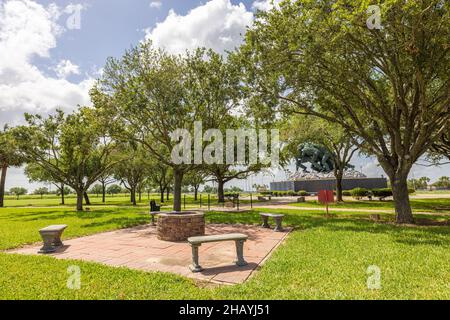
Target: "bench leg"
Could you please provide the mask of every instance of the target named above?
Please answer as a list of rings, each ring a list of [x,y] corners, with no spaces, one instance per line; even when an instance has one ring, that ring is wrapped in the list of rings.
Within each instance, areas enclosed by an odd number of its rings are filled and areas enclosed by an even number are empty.
[[[197,273],[203,271],[203,268],[199,265],[199,261],[198,248],[201,246],[199,245],[191,245],[192,249],[192,266],[191,264],[190,269],[193,273]]]
[[[53,244],[56,247],[63,246],[63,244],[61,240],[62,232],[61,232],[57,234],[54,239]]]
[[[235,240],[237,256],[237,261],[235,261],[235,262],[237,266],[246,266],[247,264],[247,263],[244,259],[243,253],[243,249],[245,240],[237,240],[236,242]]]
[[[276,223],[276,226],[274,230],[274,231],[281,232],[283,231],[282,224],[282,219],[281,217],[278,217],[274,218],[274,219]]]
[[[263,222],[263,223],[262,227],[265,228],[270,228],[270,226],[268,222],[268,217],[266,216],[262,216]]]
[[[157,225],[155,223],[155,215],[153,214],[151,214],[151,225],[153,226]]]
[[[56,250],[54,246],[55,239],[55,235],[54,234],[42,233],[40,234],[43,241],[43,246],[39,251],[39,253],[47,254],[50,253],[57,251]]]

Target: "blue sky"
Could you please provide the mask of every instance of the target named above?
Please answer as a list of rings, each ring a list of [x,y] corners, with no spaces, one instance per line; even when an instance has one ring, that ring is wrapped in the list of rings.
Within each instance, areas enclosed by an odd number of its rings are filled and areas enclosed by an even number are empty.
[[[70,112],[79,104],[90,104],[88,91],[109,56],[120,57],[125,50],[145,39],[151,39],[155,45],[176,53],[199,46],[210,47],[218,51],[223,51],[239,45],[247,25],[251,24],[256,8],[263,10],[270,8],[272,0],[211,0],[207,1],[185,0],[127,0],[60,0],[56,1],[40,0],[0,0],[0,125],[22,123],[24,112],[47,114],[59,107]],[[357,157],[353,163],[366,174],[370,176],[379,176],[383,173],[373,158]],[[29,184],[21,168],[11,169],[8,175],[7,188],[15,186],[25,186],[32,191],[37,185]],[[414,168],[412,175],[416,177],[427,175],[434,179],[445,174],[450,176],[450,167],[428,168],[419,166]],[[267,183],[275,178],[258,176],[252,179],[253,183]],[[71,18],[77,17],[75,8],[81,8],[79,21]],[[285,178],[284,173],[278,172],[276,179]],[[237,182],[242,186],[247,185],[242,182]]]

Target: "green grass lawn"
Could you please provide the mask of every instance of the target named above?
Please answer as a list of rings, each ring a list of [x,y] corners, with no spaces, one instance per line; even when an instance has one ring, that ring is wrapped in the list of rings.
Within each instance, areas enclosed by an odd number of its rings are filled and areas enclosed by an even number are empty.
[[[448,213],[450,213],[450,203],[450,198],[438,198],[434,199],[410,199],[411,205],[414,212]],[[365,201],[352,200],[350,201],[346,201],[342,203],[338,203],[330,204],[331,208],[355,209],[386,210],[394,210],[394,201],[377,201],[379,200]],[[293,206],[300,207],[319,207],[323,208],[323,204],[321,204],[317,201],[308,201],[304,203],[292,203]],[[439,210],[444,207],[447,210]]]
[[[73,195],[66,196],[64,206],[60,205],[61,201],[60,197],[53,195],[46,195],[42,197],[38,195],[25,195],[27,196],[22,196],[18,199],[14,196],[5,196],[5,207],[47,207],[51,206],[73,208],[76,204],[76,197]],[[101,195],[91,194],[90,195],[91,206],[131,206],[130,196],[125,194],[115,195],[107,195],[105,204],[104,202],[103,204]],[[169,200],[165,199],[164,203],[161,203],[159,194],[153,194],[147,195],[146,193],[142,195],[141,201],[137,201],[137,206],[144,206],[148,207],[150,200],[154,200],[165,207],[170,208],[173,204],[173,194],[170,195]],[[200,193],[196,201],[192,194],[186,194],[185,198],[183,193],[182,200],[182,204],[186,203],[186,207],[199,208],[200,206]],[[214,193],[210,195],[211,206],[217,205],[217,197]],[[202,205],[207,207],[208,199],[208,194],[202,194]],[[240,201],[240,203],[245,204],[250,202],[249,198]],[[253,202],[258,202],[254,194]],[[248,194],[242,194],[242,197],[248,197]]]
[[[97,264],[78,261],[60,260],[42,256],[23,256],[0,253],[0,299],[223,299],[450,299],[450,226],[430,227],[401,227],[390,224],[380,224],[369,221],[360,213],[340,212],[333,218],[325,219],[322,213],[290,210],[271,210],[286,214],[286,224],[296,227],[284,244],[280,246],[257,274],[243,285],[208,288],[200,288],[194,281],[168,273],[142,272],[121,268],[113,268]],[[26,209],[12,208],[0,209],[0,249],[12,248],[40,240],[36,230],[43,226],[55,223],[65,223],[69,225],[64,238],[90,234],[145,223],[149,220],[143,208],[116,208],[92,208],[93,212],[77,213],[70,209],[34,208]],[[256,224],[260,222],[257,210],[250,213],[207,213],[208,223],[237,223]],[[81,267],[81,290],[67,290],[66,283],[68,278],[67,267],[74,264]],[[381,290],[367,290],[367,267],[374,264],[381,269]],[[384,220],[391,220],[393,216],[385,213]],[[433,217],[441,221],[449,218]]]

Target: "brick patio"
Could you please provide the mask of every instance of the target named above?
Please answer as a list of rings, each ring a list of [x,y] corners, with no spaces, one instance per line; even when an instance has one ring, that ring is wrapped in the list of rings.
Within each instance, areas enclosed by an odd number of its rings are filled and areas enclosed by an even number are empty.
[[[230,233],[242,233],[247,234],[249,238],[244,247],[244,257],[249,264],[244,267],[238,267],[233,264],[236,254],[234,242],[223,242],[203,244],[199,249],[200,263],[205,269],[202,273],[192,273],[188,267],[191,262],[191,248],[187,242],[170,242],[158,240],[156,236],[156,227],[149,225],[98,234],[64,241],[64,246],[53,254],[48,255],[60,259],[75,259],[96,262],[111,266],[122,266],[138,270],[170,272],[196,279],[217,283],[236,284],[245,282],[250,276],[267,258],[273,251],[286,237],[290,230],[286,228],[285,232],[276,232],[256,226],[241,225],[209,224],[206,228],[206,235]],[[28,254],[36,254],[42,245],[27,247],[11,251],[11,253]]]

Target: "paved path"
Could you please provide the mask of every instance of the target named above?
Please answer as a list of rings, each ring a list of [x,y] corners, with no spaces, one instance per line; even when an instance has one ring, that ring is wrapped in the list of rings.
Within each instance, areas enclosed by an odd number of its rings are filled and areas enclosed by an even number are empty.
[[[170,242],[158,240],[156,234],[156,228],[149,225],[97,234],[90,236],[63,241],[65,246],[56,253],[49,255],[59,259],[76,259],[96,262],[112,266],[123,266],[134,269],[149,271],[158,271],[175,273],[192,278],[217,283],[234,284],[243,283],[267,259],[277,246],[281,244],[291,229],[286,229],[285,232],[276,232],[256,226],[238,225],[208,224],[206,228],[206,235],[229,233],[243,233],[248,235],[249,239],[244,246],[244,257],[249,264],[244,267],[238,267],[232,263],[236,257],[235,245],[233,241],[203,244],[199,250],[200,264],[206,269],[200,273],[192,273],[188,267],[191,262],[191,248],[187,242]],[[19,249],[7,251],[13,253],[36,255],[41,246],[34,245]]]

